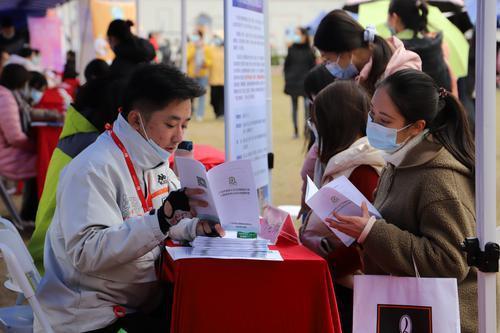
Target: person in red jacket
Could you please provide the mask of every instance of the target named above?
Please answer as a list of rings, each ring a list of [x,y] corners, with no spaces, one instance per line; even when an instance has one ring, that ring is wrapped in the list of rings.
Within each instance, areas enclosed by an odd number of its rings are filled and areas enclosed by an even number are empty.
[[[360,191],[368,200],[373,201],[373,193],[376,187],[380,173],[385,163],[380,151],[370,146],[366,134],[366,128],[367,118],[370,106],[370,100],[367,94],[359,84],[351,80],[336,80],[321,91],[315,98],[312,111],[312,128],[318,141],[318,158],[315,165],[314,178],[315,184],[319,187],[325,185],[334,179],[343,176],[347,177]],[[332,270],[341,320],[344,332],[349,332],[352,325],[352,273],[363,269],[361,259],[356,243],[347,248],[315,213],[310,213],[307,218],[301,230],[301,239],[304,245],[329,261]]]

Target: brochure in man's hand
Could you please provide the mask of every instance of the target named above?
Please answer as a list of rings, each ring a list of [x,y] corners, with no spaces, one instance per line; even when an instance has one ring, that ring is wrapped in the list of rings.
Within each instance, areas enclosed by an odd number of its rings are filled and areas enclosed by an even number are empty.
[[[198,197],[208,202],[208,207],[197,209],[198,218],[218,222],[220,222],[226,233],[225,237],[214,237],[198,236],[191,243],[192,249],[166,248],[174,259],[201,257],[220,258],[225,259],[282,260],[278,251],[269,251],[268,246],[269,240],[259,237],[260,224],[258,200],[251,163],[246,160],[230,161],[215,167],[207,172],[202,164],[194,159],[178,157],[175,159],[182,187],[203,188],[206,193]]]
[[[362,211],[361,206],[362,202],[366,202],[370,214],[380,218],[381,216],[377,210],[369,201],[344,175],[333,180],[329,183],[318,189],[312,180],[308,177],[305,202],[323,222],[327,217],[336,220],[333,214],[334,212],[340,215],[351,216],[362,216]],[[330,229],[346,246],[350,246],[355,240],[355,239],[331,227],[325,223]]]
[[[259,211],[258,198],[252,169],[251,162],[247,160],[241,160],[226,162],[206,172],[203,164],[196,160],[189,158],[176,157],[175,161],[179,174],[180,182],[183,187],[194,188],[202,188],[206,193],[197,197],[208,202],[208,207],[197,207],[196,210],[199,218],[211,221],[220,222],[222,226],[225,230],[232,231],[249,232],[257,234],[259,230]]]

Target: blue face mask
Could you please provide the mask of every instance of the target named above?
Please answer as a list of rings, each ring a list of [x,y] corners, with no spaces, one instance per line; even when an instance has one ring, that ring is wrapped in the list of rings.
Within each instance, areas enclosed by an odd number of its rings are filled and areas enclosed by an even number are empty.
[[[43,94],[42,92],[35,89],[31,89],[30,96],[32,101],[32,105],[36,105],[39,103],[43,96]]]
[[[169,152],[162,148],[152,140],[153,139],[148,138],[142,119],[142,116],[139,115],[140,119],[141,126],[144,133],[146,139],[150,145],[154,150],[158,156],[161,160],[166,161],[168,160],[171,154]]]
[[[346,68],[342,68],[338,63],[338,62],[340,58],[340,54],[339,56],[335,62],[328,62],[325,66],[328,71],[335,77],[339,79],[351,79],[355,77],[359,74],[359,72],[355,65],[352,62],[352,57],[350,63]]]
[[[397,33],[395,29],[388,23],[386,23],[386,26],[389,31],[390,31],[392,37],[393,36],[397,34]]]
[[[219,47],[224,45],[224,41],[220,38],[216,37],[213,39],[213,43],[214,45]]]
[[[294,43],[300,44],[302,43],[302,39],[300,35],[299,37],[299,35],[295,34],[292,39]]]
[[[397,143],[397,133],[411,126],[413,124],[410,124],[400,129],[388,128],[374,122],[370,114],[367,121],[367,127],[366,131],[369,142],[372,147],[382,150],[388,153],[392,153],[398,150],[403,146],[405,142]]]

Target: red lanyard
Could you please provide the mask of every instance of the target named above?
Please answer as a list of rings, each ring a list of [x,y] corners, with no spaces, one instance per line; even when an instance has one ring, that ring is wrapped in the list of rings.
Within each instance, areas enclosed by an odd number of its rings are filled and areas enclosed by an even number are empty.
[[[151,199],[147,201],[144,195],[137,176],[135,169],[128,153],[124,145],[116,135],[110,126],[105,126],[115,143],[122,152],[124,157],[130,174],[134,183],[135,188],[138,196],[140,200],[145,213],[149,212],[152,208],[152,202],[147,202],[152,200]]]

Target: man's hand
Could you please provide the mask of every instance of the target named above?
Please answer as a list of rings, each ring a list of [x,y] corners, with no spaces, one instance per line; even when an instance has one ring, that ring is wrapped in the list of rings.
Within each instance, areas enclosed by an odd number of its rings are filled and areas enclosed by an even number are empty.
[[[173,225],[184,218],[190,218],[196,216],[195,207],[206,207],[209,205],[206,201],[194,198],[196,196],[202,195],[206,192],[202,189],[183,188],[183,189],[170,192],[164,203],[163,208],[165,216],[168,220],[169,224]]]
[[[225,234],[225,232],[220,224],[221,223],[203,220],[200,220],[197,225],[196,228],[196,233],[199,237],[200,236],[223,237]]]

